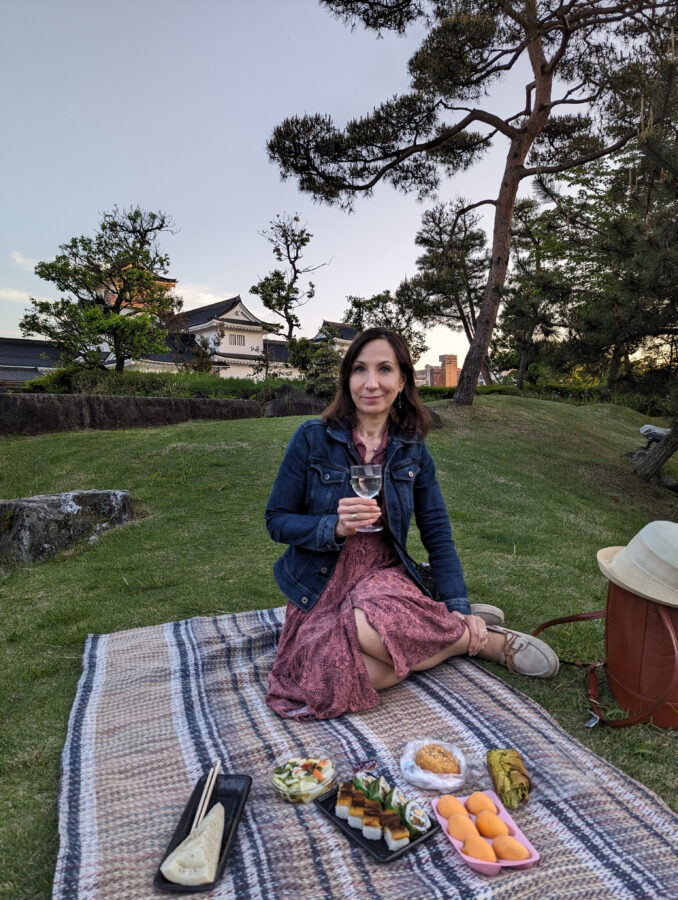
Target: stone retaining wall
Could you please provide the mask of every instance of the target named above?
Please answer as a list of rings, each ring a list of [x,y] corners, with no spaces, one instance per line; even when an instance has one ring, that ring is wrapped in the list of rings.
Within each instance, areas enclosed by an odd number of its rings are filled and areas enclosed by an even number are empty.
[[[26,394],[0,394],[0,435],[32,435],[70,430],[93,429],[107,430],[170,425],[194,419],[240,419],[262,417],[261,405],[255,400],[106,396],[100,395]]]

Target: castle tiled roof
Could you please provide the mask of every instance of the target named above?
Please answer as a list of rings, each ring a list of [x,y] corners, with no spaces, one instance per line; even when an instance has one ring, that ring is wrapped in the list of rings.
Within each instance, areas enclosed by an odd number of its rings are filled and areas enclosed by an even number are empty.
[[[241,300],[240,295],[235,295],[237,296],[181,313],[186,324],[186,327],[191,328],[223,316],[234,308]]]
[[[311,339],[314,341],[318,341],[323,339],[325,335],[325,328],[330,327],[337,331],[337,336],[339,340],[352,341],[358,333],[358,330],[351,326],[344,323],[324,320],[318,332],[314,338]]]

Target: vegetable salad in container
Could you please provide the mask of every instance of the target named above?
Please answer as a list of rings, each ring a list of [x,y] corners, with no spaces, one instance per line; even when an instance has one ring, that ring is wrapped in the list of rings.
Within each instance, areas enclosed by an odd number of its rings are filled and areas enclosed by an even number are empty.
[[[277,760],[272,769],[272,778],[273,784],[283,798],[291,803],[307,803],[329,790],[333,783],[335,775],[335,768],[333,762],[326,756],[321,753],[306,757],[282,757]]]

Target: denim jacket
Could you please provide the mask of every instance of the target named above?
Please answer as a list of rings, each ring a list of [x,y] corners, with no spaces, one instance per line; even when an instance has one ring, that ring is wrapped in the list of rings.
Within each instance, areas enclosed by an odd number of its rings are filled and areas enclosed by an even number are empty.
[[[343,543],[335,540],[338,501],[352,495],[349,467],[360,463],[347,422],[342,428],[312,418],[301,424],[290,441],[271,492],[265,515],[267,529],[273,540],[289,545],[273,567],[276,583],[286,598],[302,610],[309,611],[318,600],[335,568]],[[452,538],[449,519],[436,477],[432,458],[424,442],[401,434],[391,426],[383,475],[383,501],[389,526],[396,539],[394,546],[413,579],[426,594],[410,559],[404,551],[411,517],[413,513],[429,558],[432,573],[441,598],[449,609],[469,614],[470,608],[461,567]]]

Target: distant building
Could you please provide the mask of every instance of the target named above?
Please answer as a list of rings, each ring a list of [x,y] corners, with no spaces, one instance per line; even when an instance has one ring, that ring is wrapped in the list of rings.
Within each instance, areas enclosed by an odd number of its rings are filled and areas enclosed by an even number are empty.
[[[58,366],[59,352],[46,341],[35,339],[13,338],[0,338],[0,383],[10,386],[22,386],[26,381],[43,376]]]
[[[425,386],[423,385],[442,387],[456,387],[458,383],[458,378],[459,372],[457,355],[448,354],[439,356],[440,365],[436,366],[426,365],[423,369],[415,371],[416,381],[417,385]]]
[[[332,329],[336,331],[337,335],[333,343],[334,349],[343,355],[352,341],[358,333],[357,329],[344,323],[340,323],[323,320],[322,324],[317,334],[310,340],[315,341],[321,341],[325,336],[328,329]]]
[[[168,336],[167,350],[159,354],[148,354],[138,360],[126,362],[126,370],[157,372],[164,371],[176,372],[191,362],[196,339],[202,337],[212,341],[217,348],[211,361],[213,373],[225,378],[262,378],[264,373],[254,373],[264,361],[268,364],[269,375],[279,374],[294,377],[300,374],[289,366],[289,349],[285,339],[265,337],[278,327],[258,318],[246,308],[238,294],[224,300],[182,313],[179,318],[181,332]],[[36,378],[58,367],[59,352],[45,341],[13,338],[0,338],[0,384],[19,385],[31,379]],[[329,325],[336,330],[335,348],[343,354],[357,332],[353,327],[344,324],[325,321],[312,341],[320,341]],[[115,364],[114,356],[103,351],[102,363],[111,369]]]

